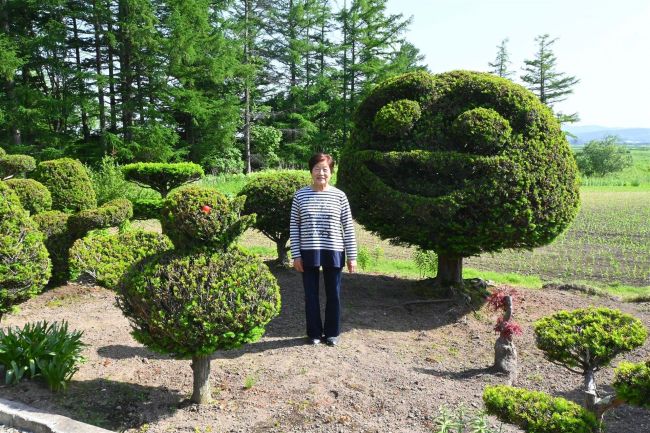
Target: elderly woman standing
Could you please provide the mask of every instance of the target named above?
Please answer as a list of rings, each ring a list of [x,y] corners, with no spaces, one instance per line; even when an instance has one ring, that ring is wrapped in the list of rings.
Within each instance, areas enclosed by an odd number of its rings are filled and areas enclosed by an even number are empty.
[[[334,160],[329,154],[317,153],[308,161],[313,184],[297,191],[293,199],[290,222],[290,243],[294,269],[302,273],[305,295],[305,303],[307,334],[310,344],[319,344],[323,339],[329,346],[338,344],[340,329],[340,287],[342,271],[347,259],[348,272],[356,271],[356,241],[350,207],[345,193],[329,184],[334,167]],[[319,271],[322,266],[326,295],[325,322],[321,321],[319,297]]]

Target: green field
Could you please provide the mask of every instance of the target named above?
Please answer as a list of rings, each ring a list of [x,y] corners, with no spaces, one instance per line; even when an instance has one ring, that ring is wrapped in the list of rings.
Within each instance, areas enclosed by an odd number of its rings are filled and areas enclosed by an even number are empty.
[[[612,174],[602,177],[584,177],[581,182],[583,187],[619,187],[630,190],[639,189],[650,190],[650,145],[629,148],[633,159],[633,165],[625,169],[621,172]]]

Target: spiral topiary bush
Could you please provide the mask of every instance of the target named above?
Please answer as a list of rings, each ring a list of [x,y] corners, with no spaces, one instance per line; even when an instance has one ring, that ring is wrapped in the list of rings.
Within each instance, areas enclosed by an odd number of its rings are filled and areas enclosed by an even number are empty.
[[[592,433],[598,430],[599,424],[595,417],[579,405],[562,398],[554,398],[542,392],[536,392],[514,387],[500,385],[498,386],[487,386],[484,391],[483,398],[487,412],[498,417],[502,421],[520,426],[527,432],[536,433]]]
[[[418,71],[391,78],[377,86],[362,102],[356,114],[350,143],[341,156],[337,185],[347,193],[356,219],[367,228],[386,239],[435,251],[439,256],[438,280],[445,283],[462,282],[462,258],[487,252],[495,252],[508,248],[533,248],[549,243],[566,228],[576,215],[579,205],[578,176],[575,161],[563,132],[553,113],[531,92],[511,81],[488,74],[465,71],[455,71],[436,75]]]
[[[59,210],[68,213],[74,213],[83,210],[95,208],[97,204],[95,193],[93,189],[91,180],[85,167],[77,160],[66,158],[59,159],[41,162],[34,173],[34,178],[46,186],[52,195],[52,209]]]
[[[290,237],[289,231],[291,206],[294,194],[299,189],[311,183],[310,174],[304,171],[279,171],[255,176],[244,186],[238,195],[246,197],[243,213],[249,215],[256,214],[255,227],[266,236],[276,243],[279,264],[288,264],[288,244]]]
[[[198,186],[189,186],[172,192],[164,201],[161,222],[163,231],[172,241],[177,248],[191,248],[199,246],[210,248],[226,248],[255,223],[255,215],[241,215],[246,198],[242,196],[231,200],[216,190]]]
[[[29,211],[31,215],[47,211],[51,209],[52,205],[52,198],[50,192],[44,185],[37,181],[32,179],[10,179],[4,182],[17,194],[24,209]]]
[[[129,268],[129,267],[147,257],[173,249],[173,243],[163,234],[138,230],[130,230],[128,231],[114,234],[102,233],[92,233],[81,239],[76,240],[69,251],[70,259],[70,269],[71,279],[76,280],[83,276],[90,277],[97,284],[112,290],[116,289],[120,280]]]
[[[27,213],[22,207],[17,195],[4,183],[0,181],[0,317],[11,310],[12,306],[34,296],[44,288],[50,278],[51,268],[47,250],[43,242],[43,236]]]

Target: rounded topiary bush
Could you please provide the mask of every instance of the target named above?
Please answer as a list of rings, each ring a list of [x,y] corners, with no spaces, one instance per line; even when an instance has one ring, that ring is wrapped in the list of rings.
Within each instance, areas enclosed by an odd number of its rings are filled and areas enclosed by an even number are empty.
[[[5,179],[13,176],[22,175],[32,171],[36,168],[36,162],[33,157],[26,155],[15,154],[17,155],[4,155],[0,156],[0,179]]]
[[[537,347],[542,350],[547,358],[552,361],[570,368],[578,368],[585,371],[606,366],[619,354],[641,346],[647,338],[647,331],[640,320],[618,310],[592,307],[570,311],[562,311],[534,322],[534,330]]]
[[[194,371],[194,388],[193,401],[203,403],[210,400],[209,375],[209,355],[218,349],[229,349],[260,338],[264,331],[264,327],[280,310],[280,292],[275,278],[259,258],[238,249],[213,252],[203,249],[191,251],[173,251],[150,257],[131,268],[120,285],[118,293],[118,305],[131,322],[135,339],[156,351],[167,353],[179,358],[192,358],[192,367]]]
[[[155,198],[153,199],[138,199],[132,200],[133,210],[133,218],[137,220],[160,219],[161,217],[163,206],[163,200]]]
[[[576,215],[579,204],[578,175],[576,164],[564,133],[552,111],[527,89],[508,80],[488,74],[468,71],[455,71],[436,75],[420,71],[391,78],[375,87],[361,103],[355,115],[350,144],[341,155],[337,185],[348,194],[354,217],[367,228],[383,238],[437,252],[439,262],[438,273],[439,282],[461,282],[462,258],[509,248],[533,248],[549,243],[566,228]]]
[[[41,232],[44,234],[45,244],[52,262],[52,276],[50,281],[50,285],[61,283],[67,281],[69,273],[68,259],[69,255],[68,251],[75,239],[68,229],[68,221],[70,214],[55,210],[53,211],[48,211],[34,215],[32,218]]]
[[[650,409],[650,359],[649,361],[638,363],[623,362],[616,368],[613,386],[616,391],[616,397],[632,405]]]
[[[46,186],[52,195],[52,209],[59,210],[68,213],[72,213],[87,209],[95,208],[97,205],[95,193],[93,189],[91,180],[85,167],[77,160],[65,158],[41,162],[38,166],[33,177]]]
[[[535,392],[520,388],[500,385],[501,386],[487,386],[484,391],[483,398],[487,412],[498,417],[501,421],[517,425],[528,432],[539,433],[592,433],[599,428],[599,424],[594,416],[579,405],[562,398],[554,398],[542,392]]]
[[[147,257],[169,250],[174,249],[171,241],[163,234],[138,230],[132,230],[115,234],[101,233],[91,234],[75,241],[69,252],[70,258],[70,269],[71,279],[76,280],[83,276],[90,277],[97,285],[116,290],[118,283],[129,267]]]
[[[150,163],[141,162],[125,165],[122,170],[126,179],[142,186],[149,187],[157,191],[164,197],[168,195],[170,191],[184,184],[196,181],[204,176],[204,172],[201,166],[197,164],[188,162],[180,163]]]
[[[50,210],[52,206],[52,198],[50,192],[44,185],[37,181],[32,179],[10,179],[4,182],[17,194],[24,209],[29,211],[32,215]]]
[[[294,194],[299,189],[311,183],[311,178],[308,172],[302,171],[280,171],[257,175],[247,182],[238,195],[246,197],[243,214],[256,214],[255,227],[270,239],[275,242],[278,255],[278,262],[288,264],[288,242],[290,238],[289,230],[291,207]]]
[[[34,296],[44,288],[50,278],[51,268],[47,250],[43,242],[43,236],[27,213],[22,207],[17,195],[4,183],[0,181],[0,318],[16,304]]]
[[[189,186],[172,192],[165,200],[161,217],[161,223],[163,231],[172,241],[177,248],[191,248],[195,247],[224,248],[230,245],[248,228],[254,224],[255,215],[241,215],[246,197],[238,197],[231,200],[216,190],[198,186]]]
[[[84,210],[69,217],[68,226],[73,236],[78,238],[81,237],[91,230],[118,226],[130,219],[133,215],[133,208],[131,202],[127,199],[114,199],[97,208]]]

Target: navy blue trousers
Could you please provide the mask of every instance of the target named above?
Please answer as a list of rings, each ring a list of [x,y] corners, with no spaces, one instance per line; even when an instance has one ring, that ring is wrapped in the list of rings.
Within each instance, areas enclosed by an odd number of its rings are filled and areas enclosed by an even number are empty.
[[[320,267],[304,267],[304,271],[302,275],[305,294],[305,304],[307,335],[311,339],[334,337],[338,337],[340,332],[340,287],[342,271],[343,267],[323,267],[323,274],[325,286],[326,297],[325,320],[324,325],[321,320],[319,297],[319,271]]]

